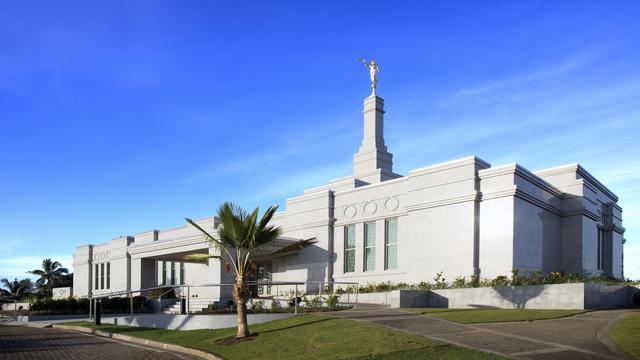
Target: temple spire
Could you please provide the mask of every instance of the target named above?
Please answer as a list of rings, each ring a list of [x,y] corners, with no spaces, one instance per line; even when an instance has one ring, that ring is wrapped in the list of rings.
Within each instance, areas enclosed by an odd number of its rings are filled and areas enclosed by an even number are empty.
[[[371,183],[379,182],[398,177],[400,176],[393,172],[393,167],[392,154],[388,152],[384,139],[384,100],[376,95],[377,79],[377,72],[381,71],[375,60],[368,61],[360,59],[370,70],[372,94],[364,100],[364,125],[363,138],[358,153],[355,154],[353,160],[353,172],[355,177],[366,182]]]

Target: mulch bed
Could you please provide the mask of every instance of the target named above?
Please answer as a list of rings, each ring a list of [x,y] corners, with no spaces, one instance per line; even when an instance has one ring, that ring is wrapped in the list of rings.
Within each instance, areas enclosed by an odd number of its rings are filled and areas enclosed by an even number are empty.
[[[219,339],[215,340],[215,343],[219,345],[224,345],[226,346],[255,340],[257,338],[258,334],[251,334],[251,335],[241,338],[237,338],[234,336]]]

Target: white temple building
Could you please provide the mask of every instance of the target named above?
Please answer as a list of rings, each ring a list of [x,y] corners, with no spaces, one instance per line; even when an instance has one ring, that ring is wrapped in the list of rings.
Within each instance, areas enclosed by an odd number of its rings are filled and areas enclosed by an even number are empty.
[[[282,227],[284,236],[269,250],[303,239],[315,238],[318,242],[309,247],[275,257],[259,256],[257,278],[278,281],[332,281],[413,283],[431,280],[441,271],[447,280],[475,274],[485,278],[510,274],[513,268],[525,273],[533,271],[600,274],[623,278],[623,258],[624,230],[617,196],[577,163],[532,172],[517,164],[494,166],[474,156],[431,165],[401,175],[393,172],[393,158],[384,141],[384,100],[373,94],[364,100],[364,135],[358,151],[353,157],[353,174],[330,182],[324,186],[306,190],[299,196],[287,199],[285,209],[275,215],[273,222]],[[87,244],[77,248],[74,255],[74,296],[89,296],[123,290],[136,290],[164,285],[228,283],[233,280],[220,261],[212,259],[208,264],[185,261],[185,256],[194,253],[215,253],[197,230],[186,223],[181,227],[163,230],[151,230],[99,244]],[[212,301],[229,298],[229,288],[192,288],[190,293]],[[214,216],[196,221],[213,234],[219,223]],[[264,295],[273,290],[265,286],[257,290]]]

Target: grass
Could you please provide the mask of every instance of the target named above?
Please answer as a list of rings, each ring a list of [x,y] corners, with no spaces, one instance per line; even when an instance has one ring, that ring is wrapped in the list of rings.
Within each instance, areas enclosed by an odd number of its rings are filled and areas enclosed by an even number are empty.
[[[640,360],[640,313],[634,313],[629,315],[619,322],[616,325],[612,331],[611,335],[616,344],[634,357]]]
[[[170,343],[203,350],[230,359],[283,358],[330,359],[358,358],[363,359],[432,359],[449,358],[472,359],[500,359],[500,357],[490,354],[442,343],[434,340],[389,329],[378,325],[317,315],[303,315],[295,317],[251,326],[251,331],[259,334],[254,341],[243,342],[232,345],[218,345],[213,340],[235,335],[235,328],[207,330],[187,330],[181,331],[143,328],[103,324],[97,329],[166,343]],[[91,327],[91,322],[70,322],[63,325]]]
[[[480,323],[503,322],[528,321],[559,318],[584,313],[586,310],[549,310],[527,309],[460,309],[438,308],[409,308],[403,309],[411,312],[433,316],[458,323],[469,324]]]

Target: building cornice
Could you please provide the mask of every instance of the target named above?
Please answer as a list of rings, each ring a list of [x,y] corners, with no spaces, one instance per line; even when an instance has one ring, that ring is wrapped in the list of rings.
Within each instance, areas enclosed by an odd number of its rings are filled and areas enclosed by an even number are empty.
[[[568,173],[575,173],[579,175],[600,191],[616,202],[618,201],[618,197],[610,190],[592,175],[584,168],[580,165],[576,163],[553,168],[545,169],[535,172],[539,174],[547,176]]]
[[[545,191],[546,191],[562,199],[565,194],[560,190],[543,179],[516,163],[515,163],[493,168],[481,170],[478,173],[480,179],[484,179],[499,176],[510,174],[518,175],[533,184]]]
[[[491,164],[475,156],[466,157],[449,161],[435,164],[420,168],[409,171],[409,176],[413,176],[444,171],[456,168],[473,164],[477,164],[485,168],[489,168]]]
[[[408,212],[413,211],[430,208],[450,205],[460,203],[473,201],[477,201],[481,199],[481,192],[475,191],[469,194],[457,197],[422,203],[410,205],[405,207]]]
[[[182,238],[166,240],[156,241],[149,243],[131,246],[127,249],[129,254],[138,254],[151,251],[164,250],[173,248],[181,246],[196,245],[201,244],[205,247],[209,247],[208,241],[204,239],[203,235],[196,235]],[[214,232],[214,236],[218,232]]]

